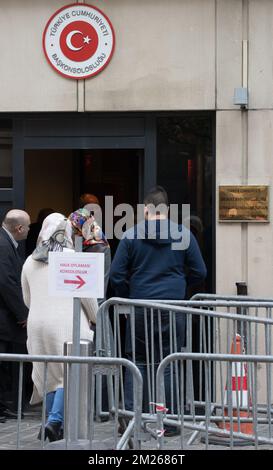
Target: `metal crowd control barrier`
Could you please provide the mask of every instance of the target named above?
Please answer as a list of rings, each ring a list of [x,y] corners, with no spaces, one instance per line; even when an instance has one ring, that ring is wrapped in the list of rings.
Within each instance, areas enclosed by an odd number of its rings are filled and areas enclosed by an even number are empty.
[[[23,437],[21,416],[22,404],[23,364],[26,362],[35,362],[44,363],[43,391],[43,395],[41,415],[41,441],[40,448],[63,449],[112,449],[123,450],[130,446],[136,449],[140,449],[140,440],[143,382],[142,377],[137,367],[131,362],[125,359],[105,357],[53,356],[47,356],[45,355],[37,356],[10,354],[0,354],[0,362],[19,362],[18,416],[17,423],[16,442],[14,446],[17,449],[22,448],[21,442]],[[48,368],[48,364],[53,362],[62,363],[71,370],[72,364],[80,364],[84,369],[88,368],[88,374],[90,381],[90,389],[86,392],[90,398],[89,406],[86,410],[86,418],[89,424],[87,428],[82,429],[85,439],[80,439],[71,441],[68,435],[66,427],[64,428],[64,440],[50,443],[45,442],[46,402]],[[95,377],[102,374],[110,377],[113,385],[115,410],[113,414],[113,420],[110,424],[106,422],[107,426],[105,432],[105,439],[96,439],[96,424],[94,419],[95,383]],[[134,409],[130,416],[131,419],[128,427],[122,436],[118,438],[119,416],[119,404],[118,399],[119,395],[120,373],[123,368],[130,371],[133,377],[134,395]],[[69,416],[71,408],[69,400],[65,403],[65,421]],[[34,446],[37,450],[37,432],[35,436]],[[81,419],[84,419],[83,409],[81,412]],[[78,436],[78,428],[74,433]],[[27,448],[32,448],[29,444]],[[63,384],[66,385],[67,381]]]
[[[162,310],[162,304],[155,303],[151,306],[144,301],[131,301],[127,299],[112,298],[105,302],[99,309],[97,314],[96,331],[96,356],[120,357],[124,354],[122,341],[127,335],[121,329],[120,319],[127,317],[127,327],[129,321],[131,344],[130,359],[139,366],[143,366],[143,361],[138,359],[138,352],[135,346],[135,336],[136,332],[135,319],[139,313],[135,314],[135,308],[144,308],[143,319],[144,334],[145,338],[141,338],[141,347],[145,356],[144,364],[147,364],[147,375],[146,379],[148,388],[148,396],[146,405],[147,419],[154,413],[155,389],[155,376],[156,368],[163,356],[164,344],[164,339],[169,353],[177,350],[177,331],[175,318],[172,313],[167,313],[167,319],[168,327],[170,324],[169,334],[165,334],[163,339],[164,326],[161,316],[161,311],[165,312],[168,306]],[[96,409],[96,416],[99,418],[109,414],[102,411],[102,407],[101,403],[102,393],[101,381],[99,377],[96,389],[97,394]],[[124,381],[123,375],[121,374],[122,381],[120,402],[125,416],[130,417],[130,410],[125,406]],[[112,389],[111,384],[108,387],[108,398],[110,415],[113,408]],[[110,321],[109,309],[110,305],[114,307],[113,317]],[[151,310],[157,310],[150,315]]]
[[[244,303],[244,308],[248,309],[245,315],[230,312],[232,307],[236,310],[241,304],[237,302],[228,303],[223,301],[208,302],[209,308],[202,301],[150,301],[113,298],[105,302],[100,308],[97,316],[96,335],[96,352],[97,356],[121,357],[124,352],[122,346],[122,338],[127,335],[121,332],[120,319],[125,316],[131,327],[131,339],[132,347],[130,359],[143,370],[143,361],[139,363],[135,343],[136,334],[135,321],[139,313],[137,309],[142,308],[143,352],[145,356],[145,361],[144,381],[148,404],[148,408],[144,409],[142,415],[142,426],[147,429],[146,424],[153,421],[157,399],[155,391],[155,378],[158,365],[164,358],[164,339],[169,345],[169,353],[182,352],[191,352],[222,354],[230,354],[232,341],[235,345],[237,332],[241,332],[240,345],[250,355],[272,354],[272,338],[273,318],[258,315],[259,303]],[[204,378],[206,365],[200,360],[198,364],[187,364],[185,397],[188,416],[191,417],[203,408],[207,391]],[[175,416],[177,405],[180,401],[179,393],[178,372],[171,367],[169,387],[170,388],[168,408],[170,417]],[[210,389],[211,401],[215,399],[223,382],[219,382],[215,363],[209,371],[211,383]],[[186,342],[178,350],[177,343],[177,318],[185,318]],[[121,374],[121,388],[120,407],[124,415],[129,417],[128,407],[125,406],[125,393],[124,378]],[[96,413],[97,417],[103,416],[108,413],[102,412],[101,401],[101,388],[99,383],[97,387]],[[108,388],[109,412],[114,412],[115,408],[112,398],[112,389],[111,384]],[[267,372],[263,366],[259,372],[259,382],[263,384],[264,376]],[[273,304],[267,303],[263,306],[265,312],[272,309]],[[164,321],[168,323],[168,327],[164,331],[163,312],[165,316]],[[221,309],[226,307],[227,311],[218,311],[216,307]],[[251,310],[257,315],[249,315]],[[194,391],[194,404],[191,400]],[[192,338],[194,329],[196,338]],[[109,310],[113,306],[113,313]],[[224,380],[220,370],[220,377]]]
[[[273,302],[272,298],[253,297],[246,295],[227,295],[215,294],[199,293],[192,296],[190,300],[209,300],[207,301],[214,300],[220,300],[233,301],[244,302],[242,301],[251,302]]]
[[[162,360],[158,368],[156,380],[157,390],[157,402],[165,405],[164,376],[169,367],[177,368],[179,372],[180,405],[176,416],[168,417],[163,406],[157,408],[158,448],[163,449],[166,441],[164,437],[164,427],[171,426],[177,430],[179,437],[176,441],[176,446],[186,450],[201,432],[206,450],[213,444],[232,447],[236,445],[255,445],[256,449],[261,447],[273,450],[273,435],[272,374],[273,356],[264,356],[229,354],[174,353]],[[192,414],[191,416],[185,414],[185,403],[184,399],[185,377],[184,373],[187,364],[199,363],[201,360],[204,365],[204,382],[206,393],[204,404],[204,413],[199,415]],[[218,371],[216,378],[221,384],[221,389],[218,395],[219,400],[212,398],[211,387],[211,377],[210,372],[213,368]],[[261,365],[265,366],[267,371],[265,380],[266,398],[262,398],[258,380],[258,370]],[[194,393],[191,394],[192,405],[194,405]],[[223,374],[225,370],[226,382],[223,382]]]
[[[159,302],[163,304],[182,306],[215,310],[217,309],[223,312],[237,313],[243,315],[260,316],[270,318],[272,318],[273,300],[268,301],[251,298],[244,296],[234,296],[234,299],[226,297],[224,298],[212,298],[208,293],[208,298],[184,300],[157,300],[154,302]]]

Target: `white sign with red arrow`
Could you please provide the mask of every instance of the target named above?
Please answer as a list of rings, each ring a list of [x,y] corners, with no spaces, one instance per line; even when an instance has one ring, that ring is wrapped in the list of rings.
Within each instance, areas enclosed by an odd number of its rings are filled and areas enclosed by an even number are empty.
[[[63,296],[83,298],[85,297],[100,298],[104,298],[104,253],[56,252],[49,252],[49,295],[54,296]]]

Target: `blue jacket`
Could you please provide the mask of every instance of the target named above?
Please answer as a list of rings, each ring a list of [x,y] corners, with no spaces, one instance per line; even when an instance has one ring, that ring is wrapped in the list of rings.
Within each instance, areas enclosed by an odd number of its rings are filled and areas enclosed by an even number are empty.
[[[196,239],[184,226],[179,226],[167,219],[161,220],[144,221],[125,232],[118,246],[110,271],[110,281],[116,295],[120,297],[139,299],[185,299],[186,286],[198,283],[205,279],[207,271]],[[185,249],[174,249],[174,243],[185,241],[188,236],[189,246]]]

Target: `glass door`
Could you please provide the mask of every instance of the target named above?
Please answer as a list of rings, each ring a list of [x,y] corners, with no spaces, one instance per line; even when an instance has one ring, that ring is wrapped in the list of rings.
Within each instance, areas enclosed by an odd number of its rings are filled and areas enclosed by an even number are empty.
[[[213,220],[214,206],[213,202],[214,190],[214,164],[213,133],[213,120],[211,116],[194,116],[190,112],[188,115],[171,117],[158,117],[157,122],[157,182],[167,190],[170,204],[178,204],[179,210],[179,223],[182,223],[182,204],[190,204],[191,217],[190,221],[191,229],[197,239],[208,270],[208,276],[204,286],[196,286],[199,292],[204,291],[213,292]],[[195,292],[189,292],[189,296]]]

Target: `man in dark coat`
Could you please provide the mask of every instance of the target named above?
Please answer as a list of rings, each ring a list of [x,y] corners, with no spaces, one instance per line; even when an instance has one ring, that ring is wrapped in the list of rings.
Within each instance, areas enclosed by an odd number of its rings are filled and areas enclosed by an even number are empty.
[[[29,230],[30,220],[29,216],[25,211],[14,209],[7,213],[0,229],[0,353],[26,353],[26,327],[28,312],[23,300],[21,286],[21,273],[23,262],[17,251],[18,241],[26,239]],[[11,393],[12,404],[9,408],[7,404],[7,395],[6,391],[7,383],[7,363],[3,361],[0,365],[0,417],[9,418],[15,417],[11,409],[16,410],[18,397],[18,364],[12,363],[12,395]]]
[[[144,199],[144,210],[145,220],[124,233],[113,260],[110,273],[110,281],[117,297],[127,297],[133,299],[149,299],[180,300],[185,298],[186,287],[204,280],[206,276],[206,268],[196,238],[183,226],[179,226],[168,219],[168,197],[166,191],[160,185],[149,192]],[[135,358],[144,378],[144,405],[147,400],[147,389],[146,366],[146,340],[143,313],[141,309],[136,309],[134,338],[131,338],[131,329],[130,320],[127,319],[125,349],[128,359],[132,359],[133,355],[132,341],[135,341]],[[163,311],[161,315],[160,335],[162,335],[162,356],[167,356],[170,352],[170,336],[169,313]],[[176,343],[177,351],[181,351],[185,341],[185,316],[176,314]],[[133,386],[131,374],[126,371],[125,380],[125,401],[126,409],[133,410]],[[160,346],[159,330],[155,312],[154,325],[154,360],[157,364],[162,360],[159,356]],[[165,382],[167,406],[170,406],[171,383],[168,377]],[[182,241],[187,239],[189,241],[183,245]]]

